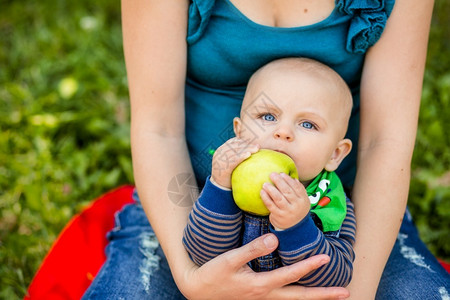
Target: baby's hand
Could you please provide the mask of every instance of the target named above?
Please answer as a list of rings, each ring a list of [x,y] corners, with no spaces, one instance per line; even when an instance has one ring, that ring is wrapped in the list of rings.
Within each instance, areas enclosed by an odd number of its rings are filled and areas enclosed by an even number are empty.
[[[306,190],[300,181],[292,178],[288,175],[284,173],[271,173],[270,178],[274,184],[265,183],[261,191],[261,197],[263,201],[270,213],[269,218],[272,225],[277,229],[286,229],[291,227],[298,223],[309,213],[310,207],[310,201],[307,195]]]
[[[259,150],[259,145],[254,144],[250,144],[241,139],[237,138],[231,138],[217,149],[214,154],[212,164],[212,171],[211,178],[213,182],[221,187],[229,189],[231,186],[231,175],[234,169],[243,161]]]

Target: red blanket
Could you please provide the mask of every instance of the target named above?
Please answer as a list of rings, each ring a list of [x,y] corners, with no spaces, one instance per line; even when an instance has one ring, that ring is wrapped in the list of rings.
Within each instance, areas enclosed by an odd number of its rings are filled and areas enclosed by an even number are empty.
[[[90,206],[86,208],[79,214],[73,217],[60,234],[36,273],[29,287],[25,299],[80,299],[83,294],[99,270],[105,260],[104,250],[107,244],[106,233],[114,227],[114,213],[121,209],[123,205],[133,202],[132,198],[133,186],[123,186],[106,194],[94,200]]]

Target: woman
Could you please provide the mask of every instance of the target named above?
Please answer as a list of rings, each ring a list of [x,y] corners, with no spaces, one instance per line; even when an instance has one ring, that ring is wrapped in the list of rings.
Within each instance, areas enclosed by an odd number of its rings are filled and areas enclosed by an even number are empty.
[[[118,216],[119,226],[111,235],[107,262],[86,294],[85,298],[181,298],[166,264],[166,258],[176,284],[186,298],[296,299],[338,299],[350,296],[355,299],[370,299],[375,297],[382,273],[396,239],[405,210],[409,186],[410,164],[415,138],[428,37],[433,1],[413,0],[389,0],[252,1],[238,0],[177,0],[124,0],[122,4],[125,54],[130,90],[132,122],[132,151],[136,184],[140,200],[161,247],[157,243],[139,204],[128,207]],[[231,136],[230,116],[237,115],[248,78],[258,68],[269,61],[286,56],[304,56],[319,60],[335,69],[351,87],[355,102],[348,135],[354,142],[357,151],[339,171],[352,194],[358,225],[355,248],[356,256],[353,279],[347,290],[342,288],[309,288],[287,285],[328,261],[328,257],[316,256],[291,266],[264,273],[254,273],[245,265],[247,261],[271,252],[276,248],[277,242],[271,234],[243,247],[227,252],[199,268],[191,262],[182,246],[182,233],[190,207],[184,204],[192,189],[179,189],[175,180],[189,180],[189,174],[195,174],[200,187],[209,168],[212,150]],[[401,234],[381,282],[377,298],[400,299],[415,287],[427,291],[417,282],[411,282],[409,276],[417,279],[418,273],[398,269],[402,259],[399,247],[406,247],[415,234],[413,230]],[[433,270],[438,286],[447,280]],[[403,227],[410,229],[410,220],[405,219]],[[424,299],[432,296],[415,293],[416,297]],[[432,262],[426,261],[426,265],[434,269]]]

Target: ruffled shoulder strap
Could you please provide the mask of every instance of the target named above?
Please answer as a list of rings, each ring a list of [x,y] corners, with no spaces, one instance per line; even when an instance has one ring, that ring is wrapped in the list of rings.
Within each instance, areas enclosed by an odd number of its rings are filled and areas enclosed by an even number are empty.
[[[395,0],[336,0],[336,8],[342,13],[353,16],[352,17],[348,33],[346,47],[347,51],[354,53],[365,53],[369,47],[373,46],[379,39],[386,25],[387,20],[391,13],[395,4]]]
[[[202,35],[205,30],[210,18],[215,1],[216,0],[191,0],[191,3],[189,7],[188,31],[187,36],[187,42],[190,44],[195,43]]]

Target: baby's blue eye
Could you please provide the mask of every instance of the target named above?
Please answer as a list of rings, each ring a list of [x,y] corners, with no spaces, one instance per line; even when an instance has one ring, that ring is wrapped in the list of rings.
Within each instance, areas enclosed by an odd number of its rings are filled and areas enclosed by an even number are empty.
[[[263,120],[266,121],[274,121],[276,120],[274,116],[272,114],[268,113],[266,115],[265,113],[262,117]]]
[[[300,125],[305,128],[308,129],[313,129],[315,126],[310,122],[305,121],[304,123],[303,121]]]

